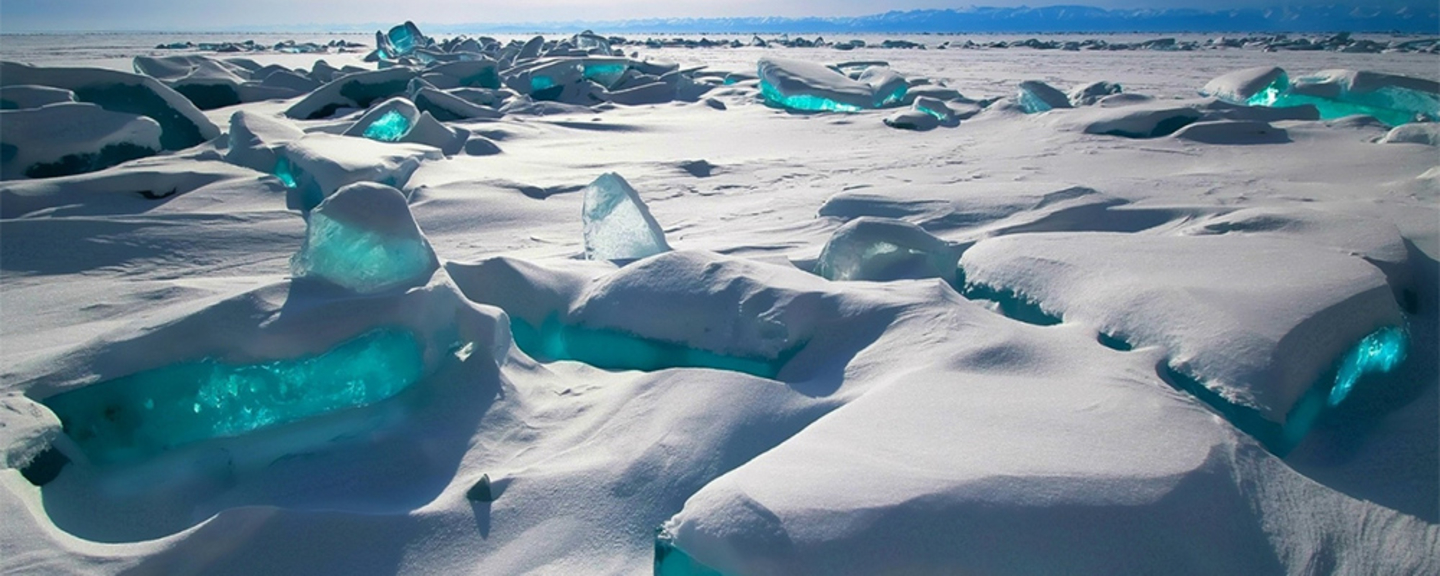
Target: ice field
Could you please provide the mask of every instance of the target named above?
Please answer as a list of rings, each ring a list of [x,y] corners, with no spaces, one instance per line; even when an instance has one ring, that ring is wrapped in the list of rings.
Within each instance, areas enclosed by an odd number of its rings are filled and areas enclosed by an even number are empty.
[[[0,561],[3,574],[1134,574],[1440,574],[1440,54],[1430,37],[1207,35],[1026,35],[759,36],[429,35],[408,23],[371,35],[99,34],[0,36]]]

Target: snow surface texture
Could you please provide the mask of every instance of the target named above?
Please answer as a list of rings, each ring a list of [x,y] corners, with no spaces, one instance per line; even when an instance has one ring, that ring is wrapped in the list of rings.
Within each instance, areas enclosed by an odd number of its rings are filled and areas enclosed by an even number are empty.
[[[160,152],[89,173],[0,181],[0,573],[11,574],[554,574],[1195,573],[1435,573],[1440,537],[1437,164],[1430,125],[1324,116],[1336,95],[1425,93],[1435,59],[1405,39],[1319,38],[1317,51],[1224,49],[1233,44],[1301,45],[1293,39],[1079,37],[944,39],[685,38],[644,41],[585,33],[560,37],[429,37],[407,22],[355,43],[275,42],[167,48],[176,57],[143,61],[33,49],[56,66],[112,64],[152,75],[4,64],[5,113],[94,105],[160,127]],[[1246,106],[1280,77],[1261,78],[1246,99],[1194,92],[1230,70],[1369,71],[1312,73],[1299,106]],[[853,91],[855,111],[798,111],[767,98],[761,59],[800,61],[774,68],[817,99]],[[201,112],[194,99],[257,81],[304,92]],[[1016,95],[1034,78],[1059,91],[1049,111],[1025,115]],[[114,110],[85,91],[89,79],[156,107]],[[172,149],[165,140],[182,118],[225,128]],[[64,141],[44,132],[16,143],[37,151]]]

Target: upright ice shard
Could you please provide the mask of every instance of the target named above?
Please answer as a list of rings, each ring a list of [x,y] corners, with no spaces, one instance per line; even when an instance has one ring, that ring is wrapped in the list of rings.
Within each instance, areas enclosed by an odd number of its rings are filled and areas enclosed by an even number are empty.
[[[381,142],[397,142],[402,140],[410,130],[419,114],[414,104],[404,97],[397,97],[385,101],[373,107],[343,133],[347,136],[360,136]]]
[[[1072,108],[1069,96],[1044,82],[1031,80],[1021,82],[1018,86],[1017,101],[1026,113],[1033,114],[1047,111],[1056,108]]]
[[[913,224],[900,220],[885,218],[861,217],[849,222],[837,230],[823,249],[815,269],[816,274],[831,280],[887,280],[937,277],[952,283],[956,280],[959,252],[947,243]]]
[[[605,173],[584,189],[582,213],[585,257],[592,260],[612,260],[639,259],[671,250],[665,239],[663,231],[637,193],[622,177],[615,173]]]
[[[316,356],[236,364],[215,357],[172,365],[95,384],[41,400],[60,418],[64,431],[94,463],[107,464],[140,460],[183,445],[213,438],[234,436],[343,409],[367,405],[392,397],[419,380],[424,371],[423,348],[411,332],[393,327],[371,330]]]
[[[438,260],[410,214],[404,194],[394,188],[370,182],[361,182],[344,187],[311,211],[304,243],[292,260],[292,271],[297,277],[320,278],[358,293],[374,293],[398,287],[424,284],[438,267]]]

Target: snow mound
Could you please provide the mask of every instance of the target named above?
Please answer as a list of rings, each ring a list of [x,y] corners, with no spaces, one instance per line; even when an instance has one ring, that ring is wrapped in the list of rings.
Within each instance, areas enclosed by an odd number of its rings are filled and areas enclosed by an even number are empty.
[[[1275,144],[1289,142],[1288,133],[1283,129],[1277,128],[1266,122],[1238,120],[1217,120],[1196,122],[1183,127],[1173,133],[1173,138],[1208,144],[1239,145],[1244,144]]]
[[[157,57],[137,56],[134,60],[134,68],[139,73],[154,77],[184,96],[203,111],[249,102],[297,97],[319,86],[315,80],[278,67],[251,69],[232,61],[223,61],[200,55]]]
[[[160,143],[164,150],[179,150],[197,145],[220,135],[220,130],[186,98],[153,78],[113,70],[94,68],[61,68],[39,67],[0,61],[0,82],[4,86],[37,85],[69,90],[74,94],[77,101],[95,104],[109,111],[147,116],[163,128]]]
[[[97,105],[85,103],[63,102],[36,108],[0,111],[0,125],[5,126],[0,138],[0,179],[55,177],[97,171],[129,160],[154,155],[161,149],[162,130],[159,124],[147,117],[108,111]]]
[[[671,250],[662,229],[636,191],[619,174],[607,173],[602,175],[584,189],[582,215],[585,257],[592,260],[626,260],[643,258]]]
[[[1088,134],[1109,135],[1130,138],[1154,138],[1168,135],[1200,119],[1204,114],[1191,105],[1164,102],[1150,102],[1118,107],[1090,107],[1054,116],[1060,126],[1078,130]]]
[[[1440,146],[1440,123],[1431,122],[1423,123],[1409,123],[1398,126],[1390,130],[1379,142],[1383,143],[1408,143],[1423,144],[1433,146]]]
[[[358,293],[374,293],[396,288],[425,284],[438,267],[438,260],[411,215],[404,195],[394,188],[371,182],[358,182],[344,187],[328,197],[310,212],[305,242],[292,260],[292,269],[296,277],[320,278]]]
[[[1220,76],[1208,82],[1200,91],[1200,95],[1213,97],[1236,104],[1245,104],[1257,95],[1269,89],[1282,79],[1287,77],[1283,69],[1272,66],[1260,66],[1231,72]]]
[[[280,149],[287,144],[304,137],[304,132],[292,123],[283,119],[241,110],[234,113],[230,119],[228,138],[228,147],[225,154],[226,161],[255,170],[268,173],[274,169],[277,163]]]
[[[830,280],[875,280],[882,281],[906,278],[940,278],[948,282],[955,282],[959,250],[917,226],[900,220],[869,217],[861,217],[850,221],[837,230],[826,244],[815,266],[815,273]]]
[[[980,241],[963,255],[962,264],[968,282],[1012,290],[1071,321],[1083,322],[1137,346],[1162,346],[1170,355],[1173,368],[1196,378],[1231,404],[1251,408],[1270,421],[1283,425],[1301,398],[1348,349],[1377,329],[1402,325],[1403,317],[1383,274],[1364,260],[1294,240],[1238,235],[1179,237],[1103,234],[1056,234],[1009,235]]]
[[[75,102],[75,97],[72,91],[45,86],[21,85],[0,86],[0,110],[38,108],[49,104],[69,102]]]
[[[444,159],[443,151],[429,146],[414,144],[393,144],[361,138],[324,134],[311,134],[283,146],[274,172],[290,189],[286,205],[292,209],[311,210],[324,199],[346,185],[357,182],[375,182],[398,188],[403,187],[422,161]]]
[[[1070,91],[1067,96],[1071,105],[1076,107],[1093,105],[1106,97],[1122,93],[1123,89],[1119,84],[1102,81],[1098,81],[1078,86]]]
[[[1179,566],[1202,573],[1244,573],[1263,567],[1283,571],[1284,559],[1324,554],[1340,570],[1379,563],[1400,573],[1434,568],[1423,550],[1437,535],[1417,519],[1321,489],[1187,399],[1162,387],[1137,359],[1095,346],[1042,337],[1036,328],[1005,327],[976,319],[978,324],[947,330],[944,362],[955,371],[912,364],[903,376],[833,411],[777,447],[717,479],[690,498],[657,539],[657,574],[848,574],[972,572],[990,574],[1168,572]],[[1405,553],[1392,553],[1391,533],[1403,539]]]
[[[285,115],[291,118],[304,120],[330,117],[343,108],[366,109],[376,102],[404,94],[410,82],[416,75],[415,71],[407,67],[390,68],[344,75],[311,92],[286,110]]]

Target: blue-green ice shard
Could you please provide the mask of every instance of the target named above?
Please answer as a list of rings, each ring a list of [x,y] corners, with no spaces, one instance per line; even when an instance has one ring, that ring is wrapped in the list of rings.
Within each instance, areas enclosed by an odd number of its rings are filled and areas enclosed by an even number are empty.
[[[367,126],[362,135],[373,140],[388,142],[397,142],[411,130],[411,120],[397,110],[390,110],[383,114],[377,119]]]
[[[114,379],[57,395],[41,401],[58,415],[65,432],[93,462],[105,464],[140,460],[179,446],[213,438],[238,436],[255,430],[296,421],[344,409],[368,405],[392,397],[421,379],[424,367],[422,347],[414,335],[403,329],[387,328],[369,331],[316,356],[236,365],[214,357],[178,364]]]
[[[289,160],[281,154],[277,160],[274,175],[288,188],[296,188],[298,185],[297,179],[294,172],[294,168]]]
[[[574,360],[609,370],[629,370],[652,371],[674,368],[707,368],[739,372],[773,379],[796,350],[789,351],[776,360],[727,356],[678,344],[651,340],[615,331],[563,324],[556,317],[547,318],[539,328],[512,316],[511,326],[514,342],[525,353],[538,361]]]
[[[422,276],[427,276],[435,262],[428,246],[421,237],[394,237],[340,222],[317,210],[311,214],[305,244],[292,260],[292,272],[297,276],[320,277],[360,293],[372,293],[403,284]]]
[[[859,112],[863,109],[861,107],[821,97],[810,95],[785,95],[768,82],[762,79],[760,83],[761,92],[764,99],[773,105],[794,110],[807,111]]]
[[[1343,358],[1337,372],[1335,383],[1329,395],[1329,405],[1336,406],[1343,402],[1353,389],[1358,381],[1367,374],[1390,372],[1404,360],[1407,354],[1408,339],[1404,330],[1398,327],[1387,327],[1368,335]]]

